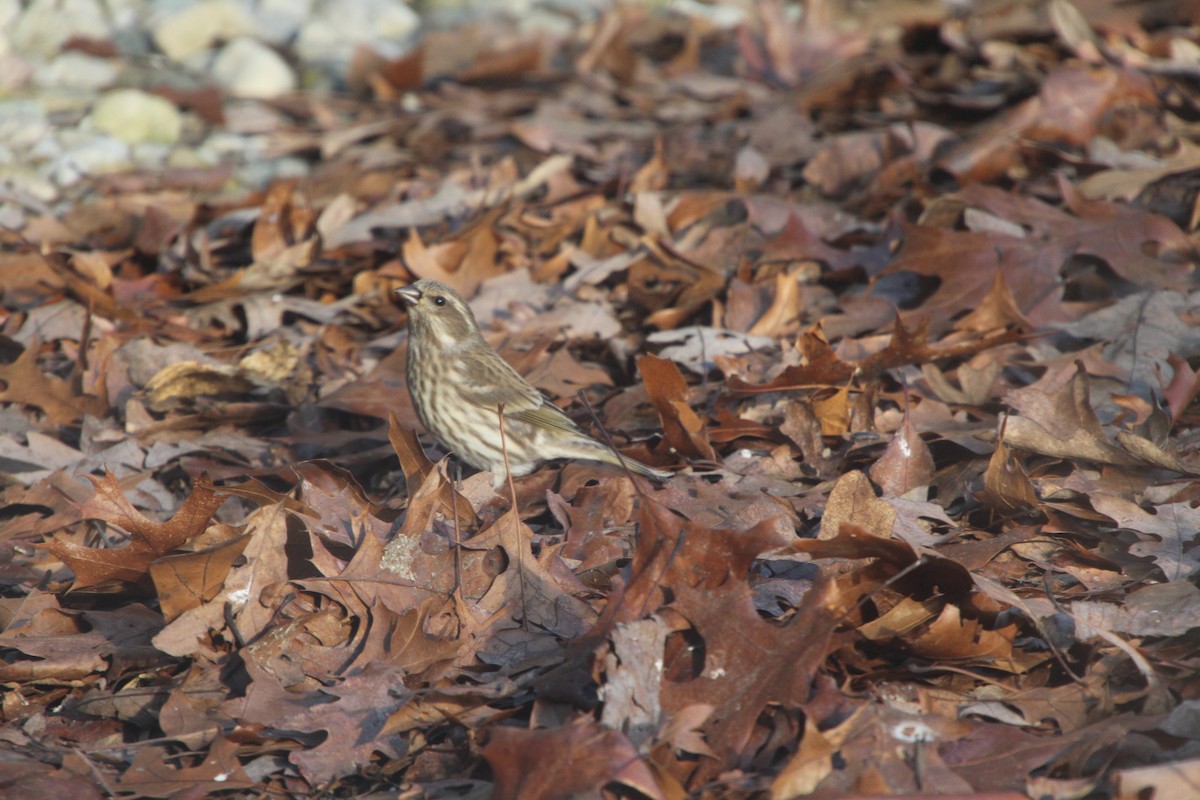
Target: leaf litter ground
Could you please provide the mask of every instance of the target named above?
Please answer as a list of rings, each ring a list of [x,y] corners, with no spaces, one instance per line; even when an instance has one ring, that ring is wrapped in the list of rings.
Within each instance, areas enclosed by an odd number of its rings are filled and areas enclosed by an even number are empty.
[[[409,58],[360,58],[342,96],[301,96],[267,105],[272,152],[309,158],[311,174],[255,192],[228,186],[221,170],[106,176],[69,212],[0,233],[0,418],[3,422],[0,783],[8,797],[75,796],[773,797],[913,794],[995,797],[1187,797],[1200,783],[1200,467],[1196,267],[1199,3],[1052,2],[963,12],[917,3],[866,5],[852,13],[815,1],[796,19],[780,3],[758,3],[737,29],[622,7],[559,41],[482,28],[431,34]],[[496,496],[486,475],[457,480],[426,458],[404,385],[404,318],[387,293],[418,277],[441,279],[468,295],[493,344],[530,380],[629,455],[679,473],[660,488],[587,464],[552,465]]]

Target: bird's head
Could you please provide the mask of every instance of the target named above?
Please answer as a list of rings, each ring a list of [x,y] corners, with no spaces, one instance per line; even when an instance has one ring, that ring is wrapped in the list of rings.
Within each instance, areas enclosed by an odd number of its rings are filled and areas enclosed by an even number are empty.
[[[471,343],[481,338],[477,323],[470,308],[462,296],[448,286],[434,280],[422,279],[410,285],[395,290],[395,295],[404,302],[408,310],[410,336],[445,348],[456,347]]]

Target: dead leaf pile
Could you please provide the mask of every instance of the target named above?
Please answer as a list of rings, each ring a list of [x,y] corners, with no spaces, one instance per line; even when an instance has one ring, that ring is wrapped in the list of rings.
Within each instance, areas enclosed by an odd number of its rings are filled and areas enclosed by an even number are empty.
[[[87,203],[0,232],[0,794],[90,797],[327,796],[731,798],[906,794],[1053,798],[1190,796],[1200,779],[1200,472],[1198,235],[1200,4],[1057,0],[1040,4],[806,3],[800,16],[776,1],[751,4],[732,28],[703,15],[621,7],[555,41],[476,28],[430,34],[415,52],[395,62],[363,53],[342,94],[261,102],[270,152],[309,161],[310,174],[252,191],[229,185],[226,169],[106,176]],[[500,354],[576,418],[630,456],[678,473],[659,487],[595,464],[550,465],[497,496],[489,478],[428,461],[404,383],[405,322],[389,291],[420,277],[443,280],[466,294]]]

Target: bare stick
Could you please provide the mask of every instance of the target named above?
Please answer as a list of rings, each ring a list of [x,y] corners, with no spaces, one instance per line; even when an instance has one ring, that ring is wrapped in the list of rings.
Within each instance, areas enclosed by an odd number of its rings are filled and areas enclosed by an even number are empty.
[[[620,453],[606,428],[600,421],[596,412],[584,394],[582,389],[576,395],[584,405],[608,447],[618,459],[620,466],[634,486],[636,491],[644,497],[648,497],[634,478],[634,474],[628,467],[626,458]]]

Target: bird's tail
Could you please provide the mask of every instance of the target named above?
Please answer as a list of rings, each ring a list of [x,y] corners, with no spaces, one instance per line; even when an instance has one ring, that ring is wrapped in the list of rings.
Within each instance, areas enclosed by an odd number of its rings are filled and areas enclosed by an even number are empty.
[[[623,462],[631,471],[657,481],[664,481],[673,476],[673,473],[655,468],[649,466],[635,460],[622,456]]]
[[[637,474],[659,481],[663,481],[671,477],[672,473],[654,468],[644,464],[628,456],[619,455],[612,450],[599,443],[581,443],[578,450],[573,457],[603,462],[620,467],[622,465]]]

